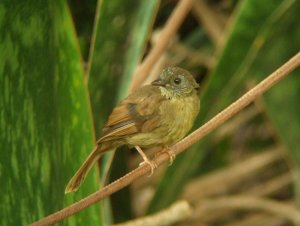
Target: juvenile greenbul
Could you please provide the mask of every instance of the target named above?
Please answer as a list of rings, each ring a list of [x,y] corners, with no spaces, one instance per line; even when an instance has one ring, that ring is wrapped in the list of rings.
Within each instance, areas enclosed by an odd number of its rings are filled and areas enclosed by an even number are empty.
[[[146,149],[159,146],[164,147],[169,147],[184,137],[191,128],[198,113],[200,108],[200,101],[197,92],[199,86],[192,75],[187,71],[178,67],[168,67],[162,71],[158,79],[154,81],[149,85],[144,86],[132,93],[117,106],[114,109],[109,117],[107,122],[102,130],[102,137],[98,140],[94,149],[70,181],[65,190],[65,194],[77,190],[84,180],[87,173],[104,152],[114,149],[122,145],[126,145],[136,148],[143,158],[145,163],[151,165],[152,173],[156,166],[147,158],[141,149]],[[172,161],[174,154],[169,153]]]

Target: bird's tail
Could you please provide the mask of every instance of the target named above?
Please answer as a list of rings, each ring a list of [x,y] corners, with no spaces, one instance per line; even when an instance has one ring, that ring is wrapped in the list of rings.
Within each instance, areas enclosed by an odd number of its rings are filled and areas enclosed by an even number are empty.
[[[75,174],[71,179],[67,185],[65,189],[65,194],[78,190],[78,189],[83,182],[86,176],[90,170],[91,168],[95,163],[101,156],[104,151],[102,146],[101,144],[97,144],[97,145],[78,170]]]

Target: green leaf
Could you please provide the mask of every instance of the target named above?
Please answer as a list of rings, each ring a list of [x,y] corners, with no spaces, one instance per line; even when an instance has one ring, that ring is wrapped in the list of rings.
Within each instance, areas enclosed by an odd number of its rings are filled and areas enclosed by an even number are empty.
[[[299,69],[297,69],[264,95],[264,102],[268,115],[280,138],[283,143],[287,148],[292,157],[296,165],[300,170],[300,154],[298,150],[299,145],[300,123],[300,107],[299,102],[300,90]],[[298,21],[300,20],[300,16],[298,13],[300,9],[300,5],[299,1],[289,1],[292,3],[288,9],[265,36],[265,41],[261,47],[248,73],[248,78],[251,74],[257,82],[262,79],[268,74],[272,72],[299,51],[300,47],[300,31]]]
[[[245,76],[257,54],[261,46],[261,36],[265,37],[266,33],[279,26],[278,23],[287,12],[291,8],[295,1],[284,1],[284,2],[277,0],[271,1],[247,0],[241,2],[236,10],[233,21],[228,31],[228,35],[226,43],[219,56],[218,62],[211,74],[209,80],[203,90],[201,98],[201,111],[196,123],[198,127],[245,92]],[[195,173],[203,158],[206,149],[208,149],[210,137],[207,137],[201,142],[196,143],[192,148],[177,158],[173,166],[169,168],[161,182],[148,210],[150,212],[154,212],[170,204],[177,198],[188,179]],[[277,67],[281,66],[281,63],[275,66]],[[280,26],[284,27],[285,25],[281,23]],[[260,63],[264,60],[260,58]]]
[[[212,73],[210,83],[203,97],[202,105],[209,111],[206,115],[207,120],[227,106],[245,92],[246,86],[246,81],[252,78],[255,75],[249,74],[253,62],[257,60],[257,55],[264,43],[269,41],[271,32],[278,27],[278,23],[293,5],[294,0],[288,0],[286,1],[271,1],[273,4],[264,4],[254,1],[246,5],[248,16],[246,15],[240,19],[236,26],[236,28],[231,35],[215,69]],[[259,9],[265,12],[265,18],[259,17],[258,9]],[[273,70],[274,70],[282,64],[272,64]],[[257,28],[252,25],[259,22],[258,21],[262,21]],[[271,43],[273,44],[272,48],[276,47],[276,43]],[[214,95],[218,92],[223,94],[221,95]],[[263,59],[259,60],[264,63]],[[285,26],[282,23],[281,26]],[[203,116],[206,113],[202,113]],[[213,107],[208,107],[213,105]]]
[[[134,70],[142,56],[145,45],[159,2],[159,0],[143,2],[138,3],[133,0],[125,4],[120,0],[116,1],[102,0],[98,5],[98,17],[96,20],[94,46],[91,51],[89,79],[89,87],[96,130],[97,136],[101,135],[101,131],[97,128],[102,128],[113,107],[128,94],[128,90]]]
[[[148,36],[150,30],[160,1],[159,0],[151,1],[138,1],[132,0],[125,2],[121,0],[112,1],[104,0],[98,4],[95,32],[95,38],[90,61],[89,86],[91,100],[97,137],[101,136],[101,130],[113,108],[120,100],[127,96],[133,73],[142,56]],[[114,152],[110,152],[104,155],[101,160],[101,170],[102,184],[108,176],[109,169],[112,168],[112,179],[120,177],[126,173],[126,168],[124,151],[118,151],[118,156],[114,161],[111,167]],[[130,196],[129,189],[126,188],[112,196],[112,203],[115,214],[114,221],[119,222],[130,219],[132,215],[130,208],[124,208],[124,206],[130,206]],[[105,221],[110,224],[109,214],[109,210],[105,209]]]
[[[5,0],[0,3],[0,53],[1,57],[0,66],[0,128],[1,132],[0,145],[1,149],[0,166],[1,193],[0,200],[0,211],[1,225],[26,225],[60,209],[92,192],[96,185],[96,180],[90,177],[78,192],[65,196],[64,187],[93,145],[93,133],[89,109],[87,90],[84,84],[82,65],[76,38],[68,9],[64,1],[33,1],[28,0],[14,4],[10,1]],[[84,225],[87,221],[91,225],[99,225],[100,210],[96,205],[64,221],[64,225]]]

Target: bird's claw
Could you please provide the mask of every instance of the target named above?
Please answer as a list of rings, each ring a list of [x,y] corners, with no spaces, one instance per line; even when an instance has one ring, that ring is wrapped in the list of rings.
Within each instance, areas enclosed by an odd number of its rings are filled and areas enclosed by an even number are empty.
[[[154,171],[157,167],[157,164],[155,162],[151,161],[148,159],[143,159],[145,160],[138,165],[148,164],[150,166],[151,170],[151,173],[147,176],[150,177],[153,175]]]
[[[174,151],[172,149],[168,148],[167,152],[170,158],[169,166],[171,166],[173,163],[176,157],[176,155]]]
[[[150,166],[151,170],[150,176],[149,174],[148,177],[153,176],[151,175],[155,172],[154,171],[157,167],[156,163],[152,161],[151,162],[143,151],[139,146],[135,146],[136,149],[142,157],[144,161],[141,163],[140,164],[140,165],[144,164],[148,164]]]
[[[173,163],[176,157],[176,155],[174,151],[170,148],[166,146],[161,152],[158,153],[162,154],[160,153],[164,153],[168,154],[170,161],[169,160],[169,165],[170,167]]]

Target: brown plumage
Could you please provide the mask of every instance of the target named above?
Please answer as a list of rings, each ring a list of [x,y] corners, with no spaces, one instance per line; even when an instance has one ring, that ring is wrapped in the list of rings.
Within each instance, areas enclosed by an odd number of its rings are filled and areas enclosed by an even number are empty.
[[[148,148],[158,146],[165,146],[172,145],[183,137],[190,129],[199,110],[199,99],[197,95],[197,91],[198,85],[190,73],[180,68],[172,67],[164,70],[159,79],[139,89],[131,94],[118,105],[112,112],[107,122],[102,130],[102,137],[98,140],[95,148],[70,181],[66,187],[65,194],[77,190],[83,181],[86,175],[95,162],[99,159],[102,153],[125,144],[131,147],[137,147]],[[149,160],[143,155],[144,160],[150,164]]]

